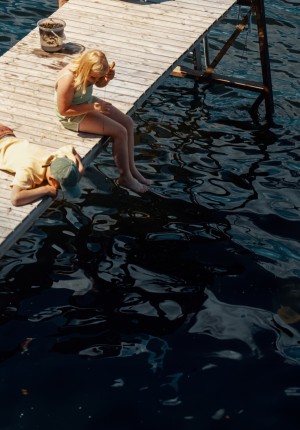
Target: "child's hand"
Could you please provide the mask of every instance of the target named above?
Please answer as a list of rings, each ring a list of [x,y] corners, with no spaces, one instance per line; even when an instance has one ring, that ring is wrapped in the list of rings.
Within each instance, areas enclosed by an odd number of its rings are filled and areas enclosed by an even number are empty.
[[[107,79],[110,80],[114,78],[115,74],[115,69],[114,71],[115,63],[114,61],[109,67],[109,70],[106,76]]]
[[[45,193],[46,195],[51,197],[54,198],[57,196],[57,191],[58,191],[56,187],[52,185],[49,184],[45,186],[45,191],[46,191]]]
[[[114,72],[115,63],[113,62],[109,67],[107,74],[99,78],[95,83],[96,86],[100,88],[102,88],[106,86],[115,76],[115,70]]]
[[[111,103],[103,101],[98,101],[100,102],[95,102],[93,103],[94,109],[95,110],[104,114],[109,114],[111,109]]]

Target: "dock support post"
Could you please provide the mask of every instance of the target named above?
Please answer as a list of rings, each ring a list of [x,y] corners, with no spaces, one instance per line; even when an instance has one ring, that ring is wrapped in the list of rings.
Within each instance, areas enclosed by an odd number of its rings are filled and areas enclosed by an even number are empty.
[[[207,69],[208,68],[210,64],[209,47],[208,36],[206,35],[203,40],[203,47],[205,62],[205,69]]]
[[[254,103],[251,109],[252,113],[256,111],[260,103],[265,99],[266,118],[268,122],[272,122],[272,117],[274,113],[274,107],[272,85],[270,66],[269,57],[268,46],[267,33],[265,19],[265,15],[264,0],[253,0],[256,17],[258,34],[261,65],[263,81],[263,91],[258,97]]]
[[[266,119],[269,125],[273,123],[272,117],[274,113],[274,107],[272,85],[268,47],[267,32],[265,18],[264,0],[237,0],[238,6],[245,6],[249,7],[248,13],[242,18],[241,22],[237,25],[235,30],[212,61],[210,59],[209,50],[208,35],[206,34],[203,39],[203,47],[204,65],[203,70],[200,62],[201,52],[198,52],[198,47],[200,51],[200,45],[196,45],[193,51],[193,56],[194,68],[193,70],[188,67],[182,66],[178,67],[172,72],[172,76],[188,77],[200,82],[214,82],[233,87],[258,93],[258,96],[250,109],[250,113],[252,117],[256,117],[259,106],[265,100]],[[251,21],[251,13],[255,12],[257,26],[261,67],[263,82],[250,81],[245,79],[237,79],[216,74],[214,70],[239,35]]]
[[[200,43],[199,44],[198,42],[193,51],[193,55],[194,69],[197,70],[201,70],[202,68],[201,52]]]

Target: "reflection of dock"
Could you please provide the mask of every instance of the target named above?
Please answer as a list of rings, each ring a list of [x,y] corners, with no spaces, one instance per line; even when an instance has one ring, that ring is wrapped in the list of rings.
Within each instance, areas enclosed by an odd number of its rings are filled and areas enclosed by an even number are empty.
[[[83,137],[61,128],[54,115],[53,91],[56,74],[69,60],[72,55],[83,49],[96,47],[106,52],[109,62],[116,61],[116,77],[105,90],[95,89],[95,93],[114,104],[124,112],[131,114],[140,106],[192,50],[195,54],[195,64],[199,63],[199,47],[202,40],[206,41],[207,32],[237,3],[232,0],[167,0],[142,1],[136,0],[72,0],[63,7],[55,12],[52,16],[61,18],[66,21],[66,43],[62,51],[57,53],[47,53],[41,49],[37,27],[0,58],[0,67],[1,123],[13,128],[17,136],[50,148],[58,148],[63,145],[73,143],[87,166],[99,150],[99,136]],[[0,257],[4,254],[45,210],[53,200],[47,199],[17,209],[10,205],[10,175],[0,171],[0,218]],[[209,59],[206,51],[205,60]],[[250,0],[243,1],[249,5]]]

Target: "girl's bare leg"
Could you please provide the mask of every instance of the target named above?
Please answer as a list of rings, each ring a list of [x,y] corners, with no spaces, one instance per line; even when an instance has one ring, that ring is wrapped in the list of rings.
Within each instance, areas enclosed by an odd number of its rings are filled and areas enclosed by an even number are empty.
[[[111,110],[109,114],[107,114],[110,118],[122,125],[126,128],[128,137],[127,141],[128,147],[129,165],[132,176],[138,180],[142,184],[147,185],[151,185],[151,181],[147,179],[140,173],[136,167],[134,157],[134,124],[131,118],[113,106],[111,106]]]
[[[79,131],[95,134],[106,135],[113,137],[113,154],[116,165],[119,171],[119,184],[138,193],[146,192],[148,189],[146,185],[138,181],[132,174],[130,166],[130,160],[128,144],[128,136],[127,129],[122,125],[111,118],[98,112],[89,112],[81,122],[79,126]]]

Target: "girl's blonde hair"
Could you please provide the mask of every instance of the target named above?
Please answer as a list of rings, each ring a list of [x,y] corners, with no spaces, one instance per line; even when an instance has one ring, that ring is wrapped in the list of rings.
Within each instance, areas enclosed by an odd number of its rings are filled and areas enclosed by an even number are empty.
[[[104,75],[109,71],[109,65],[107,59],[105,55],[102,51],[96,50],[88,50],[73,60],[70,64],[69,68],[74,74],[74,85],[76,89],[81,88],[84,95],[88,85],[88,79],[91,73],[100,73]]]

